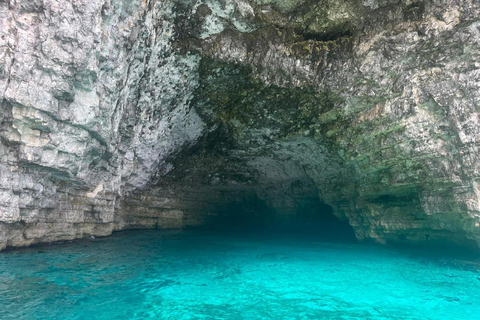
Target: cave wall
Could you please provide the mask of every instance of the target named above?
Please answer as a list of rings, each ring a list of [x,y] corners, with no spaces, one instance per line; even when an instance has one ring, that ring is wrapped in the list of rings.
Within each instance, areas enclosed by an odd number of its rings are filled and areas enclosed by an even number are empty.
[[[416,243],[447,242],[463,245],[480,244],[479,128],[480,66],[480,4],[472,0],[383,0],[315,1],[261,0],[103,1],[7,0],[0,3],[0,248],[95,235],[131,228],[165,228],[206,225],[232,210],[228,207],[252,201],[276,217],[293,217],[304,201],[322,201],[331,206],[339,219],[349,221],[359,240]],[[304,184],[296,196],[291,185]]]
[[[24,245],[45,241],[71,239],[88,235],[109,235],[114,228],[115,208],[119,199],[132,190],[144,187],[160,167],[166,172],[170,169],[162,164],[164,159],[184,145],[193,141],[202,134],[203,124],[194,111],[189,110],[188,104],[197,80],[195,71],[198,57],[172,54],[173,20],[172,3],[160,1],[51,1],[0,1],[0,57],[1,61],[0,78],[0,160],[0,247]]]

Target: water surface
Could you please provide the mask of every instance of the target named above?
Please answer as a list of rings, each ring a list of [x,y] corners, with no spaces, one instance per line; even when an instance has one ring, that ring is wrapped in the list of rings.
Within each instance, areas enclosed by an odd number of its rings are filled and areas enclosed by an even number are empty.
[[[342,243],[327,242],[310,236],[256,233],[210,233],[195,231],[144,231],[118,233],[111,237],[59,245],[44,246],[0,253],[0,319],[410,319],[480,319],[480,279],[479,262],[475,256],[464,257],[446,255],[441,252],[428,254],[348,242]]]

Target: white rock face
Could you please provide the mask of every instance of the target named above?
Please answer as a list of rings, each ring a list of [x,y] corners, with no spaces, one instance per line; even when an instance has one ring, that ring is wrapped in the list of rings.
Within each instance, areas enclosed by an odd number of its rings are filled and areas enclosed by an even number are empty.
[[[180,57],[172,54],[173,26],[172,3],[160,1],[66,1],[44,0],[38,1],[9,1],[0,3],[0,137],[0,249],[8,245],[24,245],[40,241],[60,240],[91,235],[105,235],[112,232],[116,199],[131,190],[145,185],[166,159],[185,144],[194,142],[204,130],[204,123],[188,105],[197,82],[196,72],[198,57],[188,55]]]

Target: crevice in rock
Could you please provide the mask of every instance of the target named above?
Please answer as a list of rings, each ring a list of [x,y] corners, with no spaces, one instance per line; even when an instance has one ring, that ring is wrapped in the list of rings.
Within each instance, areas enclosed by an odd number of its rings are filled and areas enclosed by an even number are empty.
[[[412,1],[412,2],[404,7],[403,11],[403,15],[405,20],[419,20],[422,16],[422,15],[425,11],[425,4],[421,1]]]
[[[353,36],[353,31],[349,29],[345,29],[347,30],[340,30],[324,33],[303,32],[295,31],[299,34],[303,36],[304,40],[310,40],[322,42],[334,41],[338,40],[342,38],[348,38]]]

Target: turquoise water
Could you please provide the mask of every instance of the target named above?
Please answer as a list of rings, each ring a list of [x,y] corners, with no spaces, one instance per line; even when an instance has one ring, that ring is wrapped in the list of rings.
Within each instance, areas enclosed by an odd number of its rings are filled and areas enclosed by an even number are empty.
[[[224,233],[146,231],[118,233],[109,238],[32,248],[0,253],[0,319],[410,319],[480,319],[480,263],[476,256],[449,256],[441,253],[429,254],[354,243],[330,243],[311,237],[284,234]]]

